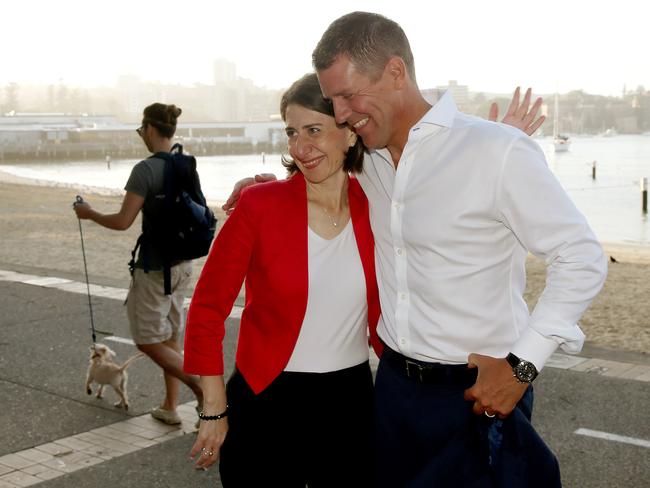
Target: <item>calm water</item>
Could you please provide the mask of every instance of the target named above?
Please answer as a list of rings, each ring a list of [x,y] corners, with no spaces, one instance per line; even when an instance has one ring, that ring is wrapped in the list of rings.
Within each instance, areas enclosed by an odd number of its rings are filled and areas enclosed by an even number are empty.
[[[650,225],[646,216],[642,216],[639,180],[643,177],[650,177],[650,136],[592,137],[573,137],[570,151],[565,153],[555,153],[550,138],[537,139],[547,157],[549,165],[578,207],[586,216],[600,239],[609,242],[625,242],[650,244]],[[4,171],[20,176],[53,182],[74,188],[89,186],[108,188],[118,192],[123,188],[134,162],[130,160],[113,160],[109,171],[105,161],[81,161],[62,164],[49,163],[20,165],[7,165],[0,167]],[[199,168],[203,189],[208,199],[212,201],[224,201],[230,193],[234,183],[241,178],[262,172],[273,173],[282,178],[285,172],[280,162],[280,155],[266,155],[263,163],[261,155],[199,157]],[[597,161],[597,180],[592,182],[591,175],[592,161]]]

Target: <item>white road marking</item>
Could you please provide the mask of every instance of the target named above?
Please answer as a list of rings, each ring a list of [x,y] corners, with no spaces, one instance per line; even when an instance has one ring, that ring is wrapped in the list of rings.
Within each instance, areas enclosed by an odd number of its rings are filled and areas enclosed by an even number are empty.
[[[0,281],[16,282],[60,290],[84,295],[88,293],[88,287],[86,283],[76,282],[66,279],[54,277],[45,277],[20,273],[4,270],[0,270]],[[127,298],[128,289],[89,284],[91,296],[118,300],[123,301]],[[229,317],[232,318],[240,318],[244,307],[234,305]],[[185,298],[183,306],[187,309],[191,301],[191,298]],[[125,342],[119,339],[114,342]]]
[[[579,428],[573,433],[575,434],[617,442],[635,445],[641,447],[650,448],[650,441],[648,440],[641,439],[625,436],[599,431],[588,429],[583,428]]]
[[[596,358],[589,358],[559,353],[554,353],[546,364],[547,367],[574,371],[646,382],[650,382],[650,365],[644,365],[604,360]],[[81,294],[87,294],[87,285],[83,282],[76,282],[62,278],[31,275],[0,269],[0,281],[16,282],[51,288]],[[92,296],[124,301],[128,293],[127,289],[102,286],[90,284],[90,292]],[[113,336],[108,336],[101,339],[128,344],[134,344],[130,339]],[[244,307],[234,306],[228,318],[240,319]],[[184,308],[188,308],[191,300],[185,297]]]
[[[117,336],[107,336],[103,338],[102,337],[102,341],[109,341],[126,344],[133,346],[135,345],[133,341],[130,339]]]

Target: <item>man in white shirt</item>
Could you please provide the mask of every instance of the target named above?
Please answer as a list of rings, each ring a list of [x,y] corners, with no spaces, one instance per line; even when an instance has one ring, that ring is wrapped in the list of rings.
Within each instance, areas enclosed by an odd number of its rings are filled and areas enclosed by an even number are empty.
[[[357,176],[369,200],[382,312],[378,333],[387,346],[381,359],[376,379],[378,466],[376,476],[380,487],[418,486],[560,486],[556,461],[529,423],[532,404],[532,381],[558,346],[568,352],[579,352],[585,337],[576,323],[603,285],[607,264],[593,232],[548,168],[541,148],[521,131],[459,113],[448,93],[432,107],[421,95],[416,83],[413,59],[407,39],[399,25],[379,15],[357,12],[341,17],[329,26],[312,55],[324,96],[333,101],[337,122],[353,127],[368,149],[362,175]],[[526,255],[529,251],[547,261],[547,285],[531,315],[523,299]]]

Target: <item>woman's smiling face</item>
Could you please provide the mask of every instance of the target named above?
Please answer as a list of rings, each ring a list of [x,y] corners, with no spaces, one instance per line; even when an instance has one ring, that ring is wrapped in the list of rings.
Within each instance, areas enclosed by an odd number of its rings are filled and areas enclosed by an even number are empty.
[[[356,140],[356,135],[346,127],[337,126],[334,118],[330,116],[304,107],[296,104],[291,104],[287,107],[285,117],[289,154],[307,180],[312,183],[320,183],[328,179],[333,175],[342,171],[346,153]]]

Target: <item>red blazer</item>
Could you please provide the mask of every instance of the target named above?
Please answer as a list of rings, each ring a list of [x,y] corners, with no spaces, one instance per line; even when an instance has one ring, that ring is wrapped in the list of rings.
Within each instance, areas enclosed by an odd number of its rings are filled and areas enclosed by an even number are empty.
[[[235,210],[225,223],[214,242],[194,292],[189,310],[185,336],[184,369],[187,373],[201,375],[222,375],[224,371],[222,343],[225,331],[224,323],[240,290],[242,282],[246,279],[245,307],[242,313],[236,358],[237,367],[255,393],[261,392],[284,370],[294,349],[305,314],[308,295],[308,225],[306,184],[302,174],[298,173],[290,179],[252,186],[244,191]],[[357,181],[351,177],[348,190],[351,218],[366,280],[369,330],[373,347],[379,355],[382,347],[375,330],[380,312],[374,261],[374,242],[369,221],[367,200]]]

